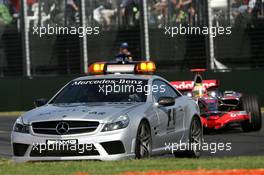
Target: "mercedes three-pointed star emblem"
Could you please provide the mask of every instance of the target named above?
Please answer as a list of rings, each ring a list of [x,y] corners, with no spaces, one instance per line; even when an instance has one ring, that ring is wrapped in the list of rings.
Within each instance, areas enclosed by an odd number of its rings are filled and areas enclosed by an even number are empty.
[[[56,129],[57,133],[61,135],[66,134],[69,130],[69,124],[65,122],[61,122],[57,124]]]

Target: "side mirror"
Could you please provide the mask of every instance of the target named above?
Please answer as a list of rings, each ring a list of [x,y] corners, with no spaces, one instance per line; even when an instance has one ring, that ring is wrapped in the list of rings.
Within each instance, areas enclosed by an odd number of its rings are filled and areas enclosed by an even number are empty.
[[[46,103],[47,105],[48,100],[43,98],[39,99],[38,99],[34,101],[34,106],[36,107],[40,107],[45,105]]]
[[[160,97],[158,101],[158,104],[161,106],[166,106],[164,107],[169,106],[173,106],[175,103],[175,98],[169,97]]]

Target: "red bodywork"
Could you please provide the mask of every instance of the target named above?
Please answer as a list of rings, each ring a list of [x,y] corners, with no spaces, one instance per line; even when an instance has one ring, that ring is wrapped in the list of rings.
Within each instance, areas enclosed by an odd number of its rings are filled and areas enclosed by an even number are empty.
[[[204,127],[210,129],[218,129],[222,128],[228,124],[235,123],[239,123],[243,121],[250,120],[250,114],[249,114],[245,111],[235,110],[231,110],[223,111],[219,110],[215,111],[216,110],[209,109],[210,104],[219,106],[219,103],[226,100],[237,100],[239,103],[240,97],[240,95],[227,95],[220,98],[214,98],[210,97],[206,94],[205,96],[198,99],[193,99],[195,100],[200,103],[200,102],[204,104],[204,107],[202,111],[201,109],[201,120]],[[192,92],[192,90],[194,86],[194,81],[175,81],[170,83],[178,90],[184,93],[185,92]],[[203,80],[202,83],[203,85],[207,90],[212,89],[217,89],[219,86],[219,81],[217,80]]]
[[[250,116],[245,112],[241,111],[230,111],[228,112],[216,115],[213,115],[206,117],[202,115],[201,118],[202,123],[205,128],[212,129],[219,129],[227,125],[228,124],[235,123],[239,123],[243,121],[250,120]]]

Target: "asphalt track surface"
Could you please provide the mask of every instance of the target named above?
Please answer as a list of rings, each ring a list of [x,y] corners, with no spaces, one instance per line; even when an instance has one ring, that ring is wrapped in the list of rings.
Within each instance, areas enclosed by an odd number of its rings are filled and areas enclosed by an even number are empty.
[[[203,146],[204,151],[202,156],[207,157],[211,157],[242,156],[255,156],[260,155],[264,156],[264,126],[262,126],[262,130],[258,132],[253,132],[245,133],[238,127],[226,128],[222,130],[204,136],[204,140],[205,144]],[[17,117],[0,117],[0,157],[11,158],[12,152],[10,142],[10,135],[12,128],[13,124]],[[221,150],[218,150],[214,153],[216,149],[214,148],[217,143]],[[231,143],[231,150],[227,149],[230,148],[226,146],[227,143]],[[224,143],[224,148],[223,146]]]

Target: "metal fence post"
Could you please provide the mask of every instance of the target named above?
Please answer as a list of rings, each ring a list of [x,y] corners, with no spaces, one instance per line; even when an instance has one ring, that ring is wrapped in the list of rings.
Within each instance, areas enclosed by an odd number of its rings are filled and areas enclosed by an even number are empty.
[[[211,33],[211,30],[209,30],[209,34],[208,38],[209,42],[208,40],[209,48],[208,47],[209,51],[209,57],[210,61],[209,62],[210,66],[210,70],[214,70],[215,68],[215,61],[214,46],[214,39]],[[212,20],[213,20],[211,4],[211,0],[207,0],[208,14],[208,25],[209,29],[213,27]]]
[[[150,60],[150,56],[149,43],[149,32],[148,17],[147,1],[148,0],[143,0],[143,4],[142,2],[143,8],[143,23],[144,39],[145,54],[145,58],[148,62]]]
[[[88,72],[88,59],[87,42],[87,35],[85,34],[81,39],[81,51],[82,67],[82,72],[85,74],[89,73]],[[86,28],[87,27],[86,20],[86,9],[85,0],[80,0],[81,2],[81,15],[80,13],[81,19],[81,23],[83,28]]]
[[[33,76],[31,74],[31,68],[30,51],[29,34],[29,23],[27,19],[27,0],[22,0],[20,1],[21,5],[21,15],[22,21],[21,19],[22,41],[23,49],[24,67],[24,72],[25,76],[29,77]]]

